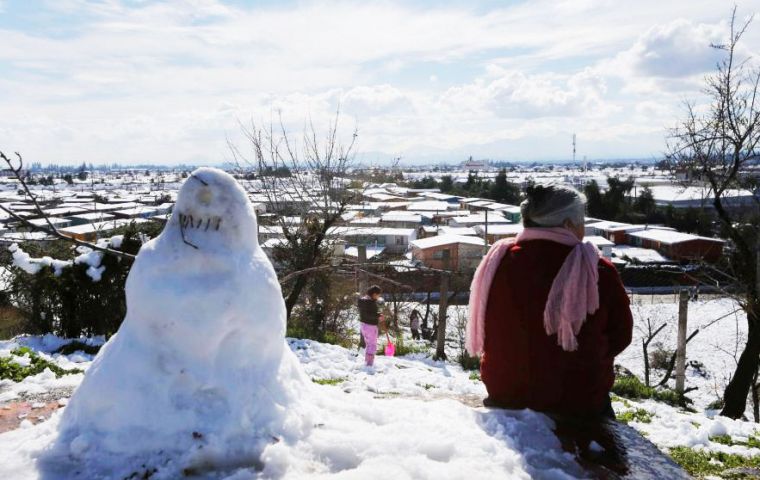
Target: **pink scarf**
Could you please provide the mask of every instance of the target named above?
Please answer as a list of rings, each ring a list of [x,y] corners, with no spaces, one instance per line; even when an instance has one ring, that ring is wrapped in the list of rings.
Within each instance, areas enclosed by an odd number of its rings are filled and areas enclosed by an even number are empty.
[[[515,238],[503,239],[494,244],[478,266],[471,285],[469,305],[469,320],[466,331],[466,349],[472,355],[479,355],[483,353],[485,330],[485,319],[488,297],[495,274],[509,248],[516,243],[533,240],[547,240],[575,247],[568,255],[553,281],[544,311],[544,325],[547,335],[557,334],[557,343],[566,351],[575,351],[578,347],[576,337],[588,314],[593,314],[599,307],[598,280],[598,264],[600,252],[593,244],[579,241],[575,235],[566,228],[527,228]]]

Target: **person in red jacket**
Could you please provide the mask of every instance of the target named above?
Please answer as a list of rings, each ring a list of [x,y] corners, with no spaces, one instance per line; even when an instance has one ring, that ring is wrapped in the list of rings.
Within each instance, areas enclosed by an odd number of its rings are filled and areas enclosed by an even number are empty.
[[[528,408],[543,412],[580,417],[614,416],[608,395],[614,381],[613,360],[631,343],[632,321],[628,298],[615,267],[588,244],[581,243],[584,233],[585,197],[573,189],[557,185],[539,186],[528,188],[527,198],[521,205],[522,220],[526,230],[516,240],[506,244],[500,263],[495,266],[485,309],[482,337],[481,377],[488,391],[487,405],[513,409]],[[582,265],[581,256],[567,262],[576,247],[580,248],[578,255],[588,254],[592,272],[583,278],[599,279],[595,288],[590,280],[588,298],[597,302],[582,312],[572,330],[551,328],[551,323],[566,312],[558,312],[563,308],[576,308],[577,299],[587,299],[582,286],[554,284],[570,281],[566,275],[573,265]],[[556,288],[559,301],[546,305]],[[562,298],[562,292],[575,298]]]

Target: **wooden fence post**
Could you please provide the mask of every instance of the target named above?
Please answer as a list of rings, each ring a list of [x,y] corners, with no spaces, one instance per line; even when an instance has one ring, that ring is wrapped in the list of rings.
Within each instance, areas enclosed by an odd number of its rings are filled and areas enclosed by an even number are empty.
[[[445,344],[447,320],[447,313],[449,284],[450,278],[448,272],[442,272],[440,282],[440,292],[438,318],[437,335],[437,344],[435,358],[437,360],[446,360],[445,348]],[[447,249],[442,251],[442,270],[448,270],[450,267],[450,250]]]
[[[676,361],[676,390],[679,394],[683,394],[685,386],[685,371],[686,349],[687,326],[688,314],[688,302],[689,296],[687,290],[681,290],[679,296],[679,305],[678,328],[677,340]]]

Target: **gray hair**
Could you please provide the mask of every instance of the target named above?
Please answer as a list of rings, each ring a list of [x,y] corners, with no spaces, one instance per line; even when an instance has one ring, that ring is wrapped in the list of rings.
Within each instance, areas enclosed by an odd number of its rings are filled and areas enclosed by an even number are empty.
[[[527,198],[520,204],[523,226],[528,227],[556,227],[563,226],[566,221],[570,221],[574,226],[582,226],[585,222],[585,214],[586,196],[573,188],[558,184],[531,185],[526,189]]]

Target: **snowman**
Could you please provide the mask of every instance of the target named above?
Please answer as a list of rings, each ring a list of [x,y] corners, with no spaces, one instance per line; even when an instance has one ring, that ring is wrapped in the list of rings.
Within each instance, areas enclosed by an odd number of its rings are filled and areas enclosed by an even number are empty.
[[[161,234],[142,247],[126,282],[127,315],[119,330],[102,349],[64,411],[56,454],[94,471],[105,455],[126,460],[122,464],[139,463],[149,473],[161,467],[191,471],[255,465],[264,447],[289,436],[299,437],[308,424],[296,406],[309,383],[285,341],[285,308],[278,280],[271,264],[258,244],[256,215],[243,189],[229,174],[213,168],[199,168],[192,173],[181,188],[170,220]],[[98,473],[107,476],[131,473],[127,471]]]

